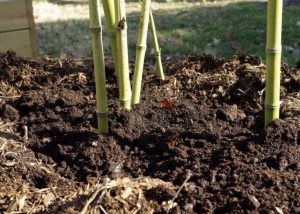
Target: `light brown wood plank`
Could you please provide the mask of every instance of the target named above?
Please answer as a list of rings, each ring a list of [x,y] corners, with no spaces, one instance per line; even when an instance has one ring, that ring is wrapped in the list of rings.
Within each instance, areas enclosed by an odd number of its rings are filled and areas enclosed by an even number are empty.
[[[30,31],[28,30],[23,30],[19,31],[9,32],[4,33],[0,33],[0,52],[5,52],[8,50],[14,50],[17,54],[18,55],[24,57],[32,57],[33,53],[31,45]]]
[[[37,57],[38,55],[38,50],[37,39],[35,25],[34,19],[33,12],[32,0],[25,0],[27,12],[28,24],[29,22],[30,36],[31,43],[32,55],[33,57]]]
[[[28,12],[27,5],[28,4],[27,0],[0,0],[0,32],[3,32],[17,30],[28,28],[29,28],[30,24],[27,15],[28,15],[27,10]]]

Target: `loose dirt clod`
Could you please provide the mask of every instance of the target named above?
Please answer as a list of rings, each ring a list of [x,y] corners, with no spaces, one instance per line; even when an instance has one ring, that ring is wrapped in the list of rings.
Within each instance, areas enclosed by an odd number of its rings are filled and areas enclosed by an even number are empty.
[[[166,82],[161,82],[155,78],[155,66],[149,63],[145,67],[146,72],[140,105],[134,106],[130,112],[122,109],[118,104],[118,96],[111,61],[106,68],[108,80],[110,134],[103,136],[98,136],[96,128],[95,101],[92,65],[91,60],[77,60],[61,59],[61,63],[50,59],[24,60],[10,53],[0,55],[0,150],[0,212],[57,213],[78,213],[82,210],[86,213],[99,212],[106,213],[168,213],[193,213],[279,213],[295,213],[300,206],[300,154],[300,121],[299,106],[300,94],[299,69],[282,65],[281,97],[283,102],[281,118],[264,129],[263,122],[263,109],[265,74],[265,67],[258,58],[249,55],[237,56],[227,60],[218,59],[212,56],[192,56],[182,59],[165,60]],[[27,140],[23,139],[25,126],[27,128]],[[107,184],[115,184],[108,188]],[[85,81],[79,81],[83,76]]]

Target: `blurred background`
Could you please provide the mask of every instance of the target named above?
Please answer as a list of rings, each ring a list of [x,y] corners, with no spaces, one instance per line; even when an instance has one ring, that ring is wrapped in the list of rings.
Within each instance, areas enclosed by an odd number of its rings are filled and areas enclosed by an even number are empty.
[[[266,20],[267,0],[233,0],[229,1],[219,0],[212,1],[206,0],[190,0],[186,1],[176,0],[159,0],[152,2],[152,8],[157,28],[158,37],[164,58],[172,56],[182,56],[190,54],[199,54],[203,53],[212,54],[221,57],[229,57],[235,54],[245,53],[259,55],[263,60],[265,56]],[[62,56],[79,58],[84,57],[91,57],[91,53],[90,33],[88,27],[88,0],[33,0],[34,18],[36,24],[38,43],[38,51],[40,55],[47,55],[51,57],[58,57]],[[295,66],[300,59],[300,0],[284,0],[283,45],[283,61]],[[127,4],[128,38],[129,42],[129,51],[130,57],[134,57],[139,18],[140,5],[137,1],[129,0]],[[106,56],[110,56],[109,40],[105,25],[105,20],[102,19],[104,40],[104,47]],[[149,33],[148,46],[148,55],[153,54],[151,35]]]

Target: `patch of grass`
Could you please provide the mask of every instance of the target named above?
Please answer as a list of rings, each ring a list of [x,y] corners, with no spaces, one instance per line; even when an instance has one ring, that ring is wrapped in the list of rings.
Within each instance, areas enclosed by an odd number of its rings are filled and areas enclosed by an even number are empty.
[[[163,57],[170,56],[181,56],[193,53],[206,53],[213,54],[220,57],[229,57],[235,54],[242,53],[255,54],[265,60],[266,20],[267,4],[263,2],[242,2],[226,4],[208,4],[184,3],[153,3],[155,21],[157,26],[159,40],[162,51]],[[61,52],[66,52],[67,55],[78,57],[91,57],[90,38],[88,28],[88,13],[85,20],[65,20],[61,22],[42,23],[37,25],[41,55],[47,53],[54,57],[60,56]],[[285,7],[284,12],[283,35],[283,61],[293,65],[300,60],[300,44],[299,40],[300,28],[297,24],[300,20],[300,7]],[[129,43],[129,53],[131,57],[135,57],[135,45],[139,21],[139,16],[136,3],[128,3],[128,9],[129,13],[127,18],[129,23],[128,35]],[[104,47],[107,54],[109,51],[109,42],[106,30],[104,25]],[[148,53],[153,51],[151,47],[151,37],[148,43]]]
[[[223,57],[228,57],[238,53],[247,53],[257,55],[265,59],[266,23],[266,3],[238,3],[229,5],[222,7],[198,7],[186,10],[174,10],[167,13],[156,12],[156,19],[160,22],[157,24],[160,31],[160,39],[164,54],[171,55],[183,55],[202,52],[208,53]],[[300,19],[296,14],[300,14],[300,8],[286,7],[284,11],[283,36],[283,61],[293,64],[300,60],[300,45],[299,41],[300,29],[296,24]]]
[[[37,29],[39,48],[39,53],[42,55],[48,55],[52,57],[59,57],[63,53],[70,57],[91,57],[92,53],[91,40],[89,32],[88,24],[88,20],[70,20],[66,21],[61,21],[37,24]]]

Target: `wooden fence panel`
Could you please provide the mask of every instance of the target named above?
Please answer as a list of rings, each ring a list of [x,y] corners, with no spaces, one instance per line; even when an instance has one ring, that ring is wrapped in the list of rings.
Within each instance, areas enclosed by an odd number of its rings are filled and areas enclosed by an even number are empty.
[[[29,30],[20,30],[18,31],[14,31],[10,32],[0,33],[0,52],[5,52],[8,50],[12,50],[16,51],[17,54],[21,56],[27,57],[31,56],[33,51],[31,45],[30,33]]]
[[[0,32],[5,32],[15,30],[24,29],[29,28],[29,24],[27,16],[27,10],[26,1],[24,0],[11,0],[7,1],[0,1]]]
[[[37,51],[36,36],[33,15],[32,4],[32,0],[0,0],[0,52],[4,52],[8,50],[14,50],[19,55],[24,57],[28,57],[37,56]]]

